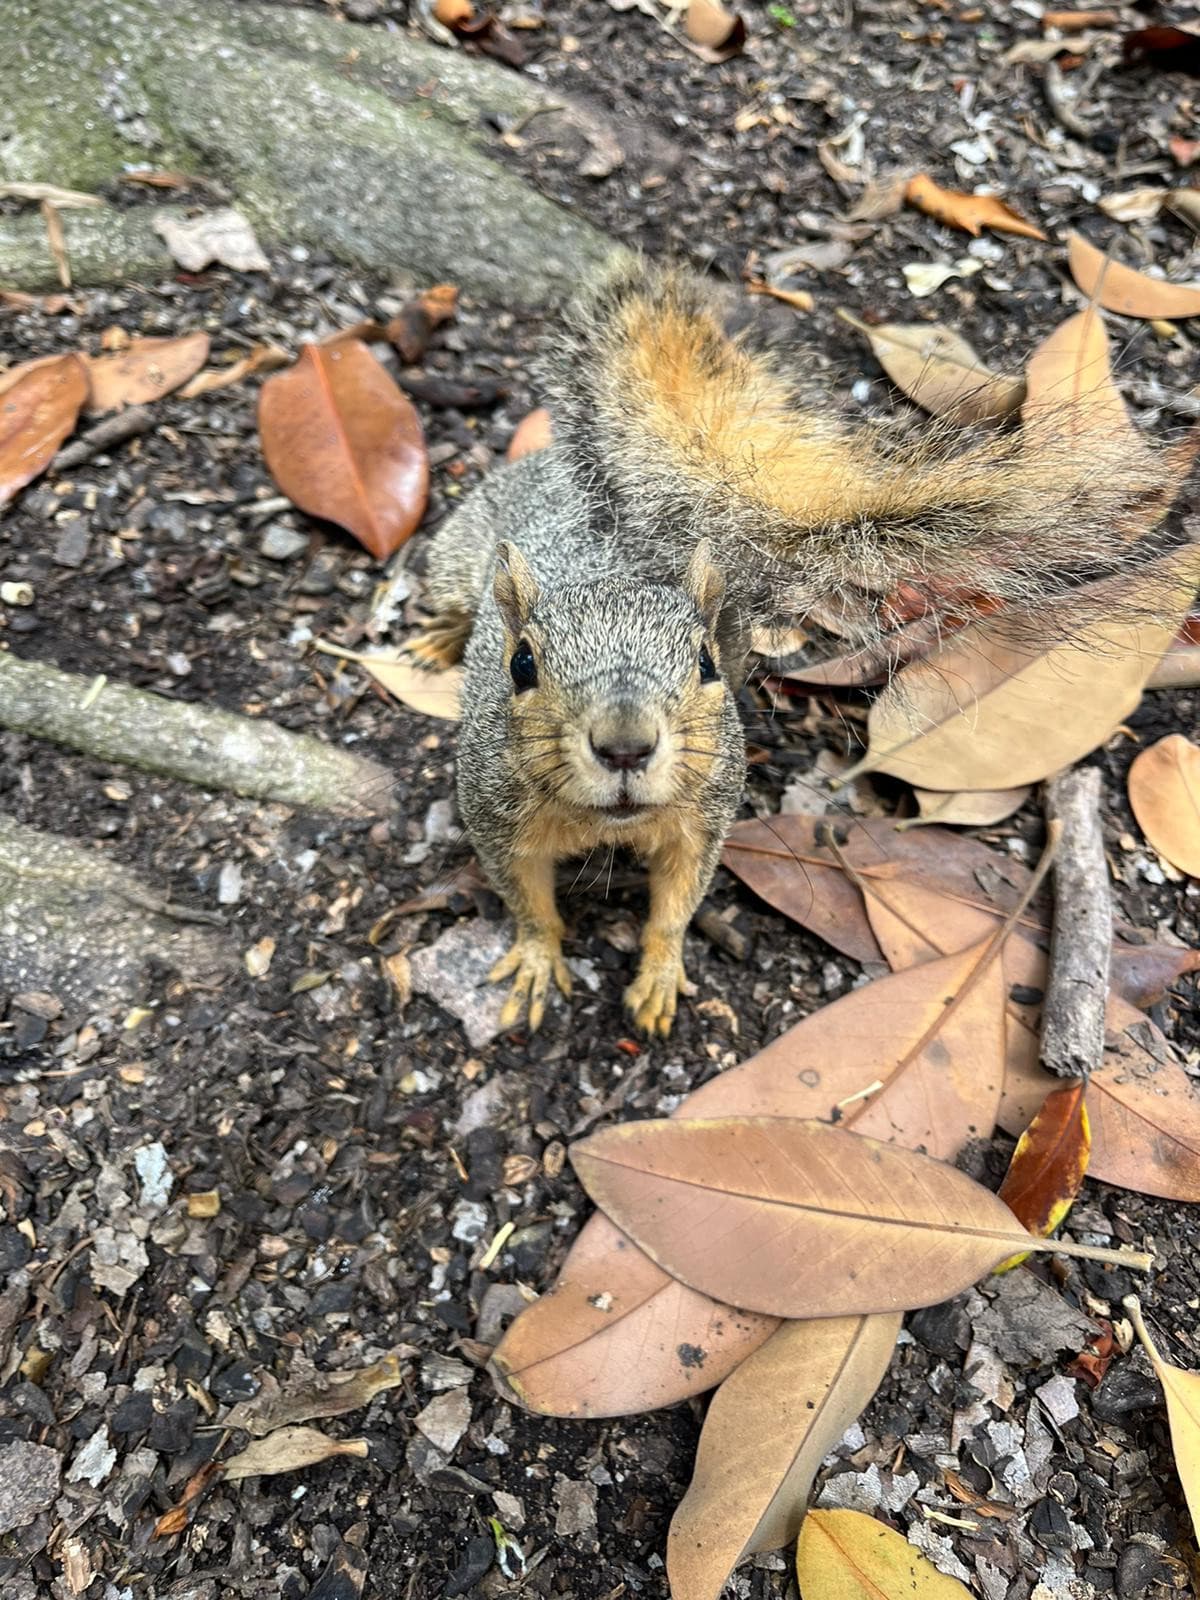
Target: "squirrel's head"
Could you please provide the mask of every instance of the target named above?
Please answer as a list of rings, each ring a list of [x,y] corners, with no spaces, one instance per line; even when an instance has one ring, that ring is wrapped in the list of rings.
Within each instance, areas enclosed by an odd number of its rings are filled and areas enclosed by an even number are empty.
[[[493,593],[505,628],[506,665],[511,679],[510,724],[514,756],[535,784],[571,812],[589,814],[599,823],[620,828],[646,819],[657,807],[676,805],[701,791],[722,755],[722,739],[733,711],[732,691],[723,673],[721,615],[726,583],[701,543],[677,584],[610,578],[542,591],[528,564],[513,545],[499,544]],[[735,679],[741,663],[725,663]]]

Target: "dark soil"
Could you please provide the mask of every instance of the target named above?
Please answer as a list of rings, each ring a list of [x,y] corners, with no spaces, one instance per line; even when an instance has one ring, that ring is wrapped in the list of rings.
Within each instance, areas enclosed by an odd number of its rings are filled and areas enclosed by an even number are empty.
[[[253,382],[192,401],[162,401],[154,432],[61,478],[34,484],[0,521],[0,578],[34,585],[34,607],[0,609],[0,640],[17,653],[261,716],[363,749],[393,769],[401,802],[391,819],[358,826],[257,805],[105,766],[19,736],[0,735],[0,792],[12,815],[130,863],[177,902],[217,912],[241,951],[274,939],[270,971],[199,989],[162,970],[134,1013],[37,1016],[12,1007],[0,1034],[0,1454],[17,1439],[49,1446],[75,1477],[33,1520],[0,1540],[0,1593],[110,1600],[482,1596],[665,1597],[665,1529],[689,1476],[699,1407],[592,1425],[529,1417],[497,1399],[483,1370],[497,1284],[546,1289],[589,1206],[567,1167],[550,1177],[543,1156],[600,1116],[653,1114],[862,979],[855,965],[766,909],[722,872],[711,898],[747,939],[742,961],[693,931],[688,964],[706,1008],[686,1004],[669,1044],[631,1042],[619,1001],[643,898],[637,874],[577,887],[568,954],[593,963],[597,985],[554,1007],[541,1034],[469,1050],[458,1024],[419,995],[401,1006],[379,957],[426,945],[463,917],[500,914],[494,897],[453,881],[468,852],[426,825],[432,803],[452,795],[453,727],[410,714],[310,649],[312,638],[361,643],[378,567],[346,537],[285,507],[256,513],[275,494],[256,443]],[[1037,66],[1003,66],[1001,54],[1038,25],[945,4],[800,5],[749,12],[750,48],[725,66],[705,66],[642,13],[566,0],[539,29],[519,32],[532,73],[607,110],[630,134],[625,163],[598,181],[564,166],[533,123],[500,151],[550,193],[628,240],[738,278],[748,258],[821,236],[860,190],[830,178],[816,145],[859,121],[874,172],[925,169],[952,188],[990,181],[1057,240],[1071,226],[1184,277],[1191,234],[1171,217],[1127,229],[1096,212],[1095,195],[1181,175],[1166,146],[1194,122],[1194,83],[1145,69],[1092,71],[1107,45],[1066,76],[1095,127],[1089,144],[1069,137],[1049,113]],[[859,1505],[926,1537],[926,1548],[989,1600],[1200,1593],[1159,1395],[1138,1357],[1119,1357],[1097,1396],[1075,1383],[1080,1415],[1051,1430],[1029,1494],[1012,1499],[1012,1462],[1031,1446],[1031,1395],[1070,1360],[1062,1351],[1010,1369],[1011,1404],[993,1403],[955,1464],[973,1491],[1020,1513],[981,1519],[946,1492],[950,1420],[972,1397],[963,1355],[976,1298],[915,1318],[880,1392],[825,1477],[879,1470]],[[833,312],[951,322],[995,368],[1011,368],[1070,310],[1061,250],[1021,239],[970,242],[907,210],[867,231],[842,270],[797,277],[817,298],[811,317],[756,301],[753,315],[854,407],[889,407],[895,396]],[[79,314],[0,313],[4,353],[12,360],[97,341],[112,324],[138,335],[210,330],[216,350],[298,342],[395,307],[404,290],[281,251],[267,277],[223,274],[77,296]],[[369,1441],[369,1455],[213,1488],[183,1535],[152,1539],[154,1525],[221,1441],[224,1409],[274,1380],[360,1368],[404,1345],[404,1383],[324,1430]],[[422,407],[435,465],[428,531],[498,458],[535,398],[529,364],[539,327],[498,305],[466,304],[427,357],[426,375],[504,381],[508,396],[476,413]],[[1165,876],[1129,814],[1123,778],[1138,747],[1200,723],[1200,696],[1153,693],[1104,752],[1107,830],[1121,916],[1150,935],[1200,941],[1198,886]],[[1089,1184],[1075,1231],[1154,1245],[1168,1268],[1138,1288],[1172,1360],[1200,1366],[1200,1278],[1193,1211]],[[846,750],[857,708],[820,700],[780,715],[746,696],[754,759],[747,812],[771,810],[820,749]],[[1189,339],[1124,322],[1122,367],[1139,420],[1163,437],[1196,411]],[[447,1461],[413,1426],[429,1399],[469,1379],[470,1425]],[[985,269],[917,302],[904,287],[902,262],[981,257]],[[144,1262],[123,1293],[95,1280],[97,1229],[144,1244]],[[1057,1288],[1091,1313],[1120,1312],[1112,1276],[1073,1268]],[[1200,1060],[1194,987],[1155,1011],[1196,1072]],[[161,1142],[174,1182],[169,1204],[144,1204],[132,1152]],[[733,1592],[763,1598],[795,1589],[782,1556],[741,1571]],[[384,914],[449,875],[449,903],[394,919],[375,944],[369,937]],[[307,547],[283,562],[259,554],[270,523],[301,531]],[[1033,807],[986,837],[1035,847],[1041,824]],[[399,7],[346,0],[358,23],[396,24]],[[490,1518],[499,1517],[524,1554],[499,1561]],[[1011,1145],[997,1138],[977,1167],[997,1180]],[[218,1214],[189,1216],[180,1198],[216,1190]],[[476,1264],[497,1228],[516,1228],[487,1272]],[[116,1456],[91,1484],[84,1468],[109,1446]]]

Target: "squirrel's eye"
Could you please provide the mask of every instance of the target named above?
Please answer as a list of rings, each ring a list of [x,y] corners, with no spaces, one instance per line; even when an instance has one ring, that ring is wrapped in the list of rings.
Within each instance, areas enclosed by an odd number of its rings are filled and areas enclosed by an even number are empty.
[[[698,660],[700,681],[706,683],[715,681],[718,677],[718,672],[707,645],[702,645],[699,654]]]
[[[511,659],[510,670],[514,684],[518,692],[535,687],[538,681],[537,665],[531,648],[527,641],[521,640]]]

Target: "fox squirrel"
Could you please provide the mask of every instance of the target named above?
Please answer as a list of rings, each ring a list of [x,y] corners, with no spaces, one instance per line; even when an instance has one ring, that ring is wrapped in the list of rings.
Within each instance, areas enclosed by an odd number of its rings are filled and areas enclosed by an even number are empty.
[[[710,881],[744,786],[744,743],[735,703],[753,627],[785,626],[818,606],[836,610],[842,630],[865,638],[881,630],[896,592],[940,603],[966,596],[1050,617],[1086,571],[1128,563],[1130,545],[1119,519],[1155,489],[1153,458],[1115,438],[1082,451],[1041,434],[1035,451],[1017,433],[972,437],[934,425],[907,439],[871,425],[852,429],[800,403],[772,362],[725,336],[712,294],[685,272],[638,262],[610,272],[570,310],[546,369],[553,443],[493,473],[433,537],[426,590],[435,614],[411,648],[419,660],[445,666],[466,654],[457,770],[460,811],[484,869],[516,919],[517,939],[490,978],[514,978],[501,1023],[540,1026],[550,983],[569,993],[553,879],[558,860],[628,844],[649,864],[650,907],[639,970],[624,996],[637,1026],[666,1035],[687,985],[682,955],[685,930]]]

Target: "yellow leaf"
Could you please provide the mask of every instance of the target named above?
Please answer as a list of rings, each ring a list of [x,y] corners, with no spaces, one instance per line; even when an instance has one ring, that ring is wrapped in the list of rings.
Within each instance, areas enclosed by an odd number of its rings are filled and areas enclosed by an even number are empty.
[[[863,1513],[848,1510],[810,1511],[802,1527],[797,1548],[797,1574],[802,1600],[969,1600],[969,1591],[957,1580],[941,1573],[898,1533]]]
[[[1123,1303],[1130,1316],[1140,1340],[1164,1389],[1172,1444],[1178,1474],[1183,1487],[1196,1536],[1200,1540],[1200,1373],[1178,1368],[1164,1360],[1151,1339],[1141,1314],[1140,1304],[1136,1296],[1129,1296]]]

